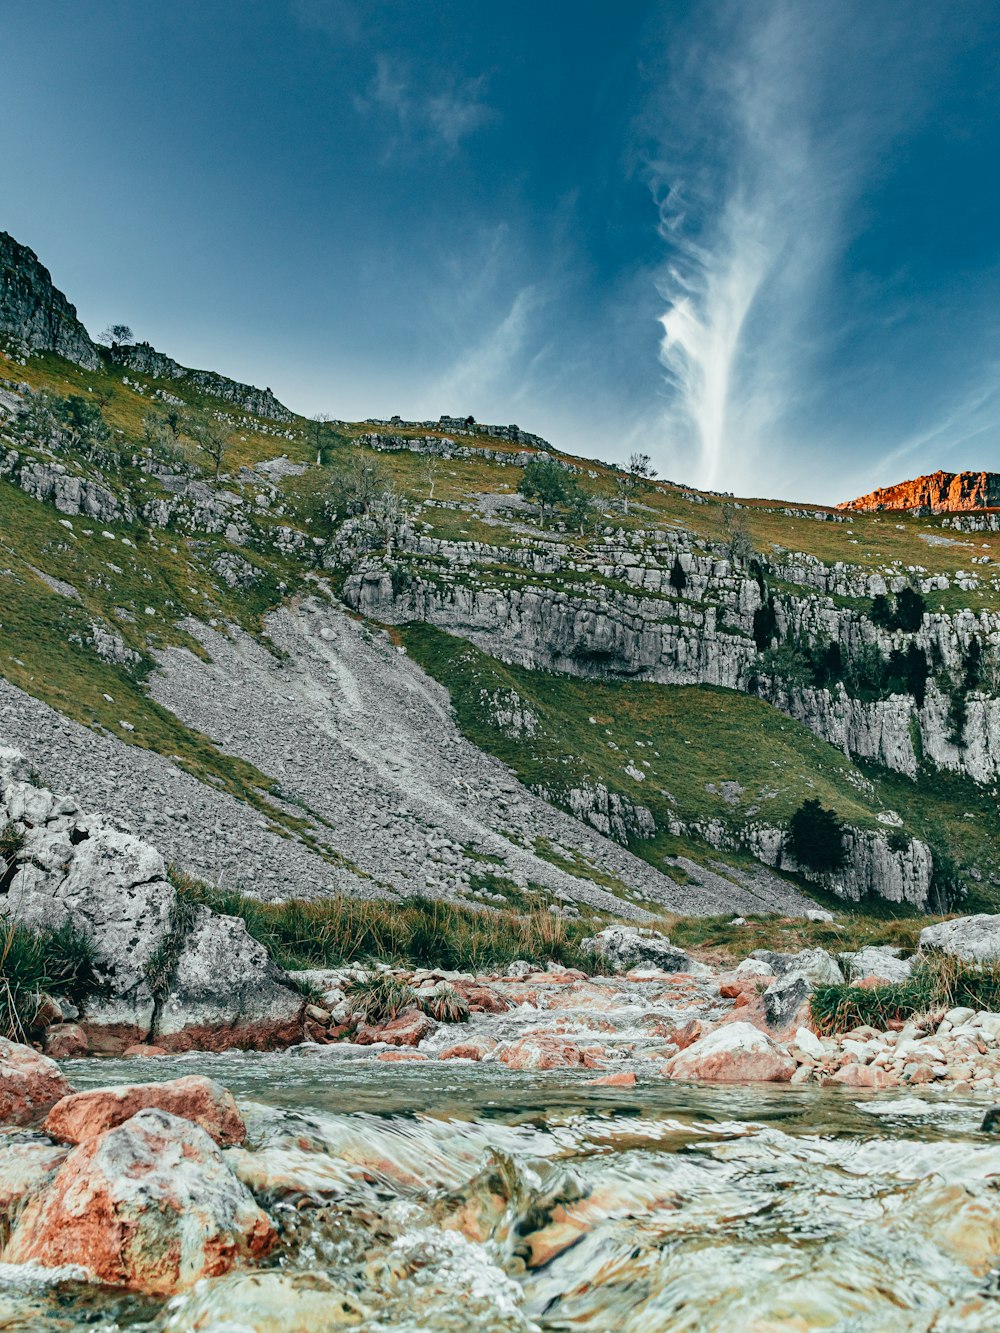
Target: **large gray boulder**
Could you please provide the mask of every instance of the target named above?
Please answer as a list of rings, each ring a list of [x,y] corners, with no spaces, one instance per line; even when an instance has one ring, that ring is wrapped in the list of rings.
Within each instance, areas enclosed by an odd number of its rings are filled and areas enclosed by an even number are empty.
[[[1000,914],[977,914],[935,924],[922,930],[919,939],[920,951],[942,953],[965,962],[980,964],[1000,961]]]
[[[595,936],[584,940],[581,946],[601,959],[615,971],[624,972],[639,967],[655,968],[665,972],[678,972],[704,974],[710,970],[694,960],[684,951],[670,944],[668,937],[654,930],[640,927],[616,925],[605,929]]]
[[[777,978],[793,972],[803,976],[814,986],[842,984],[845,979],[842,970],[833,957],[823,949],[817,947],[793,953],[779,953],[761,949],[751,952],[750,957],[766,964]]]
[[[199,907],[181,950],[156,1023],[156,1044],[172,1049],[266,1048],[284,1045],[301,1038],[304,997],[289,986],[289,976],[274,964],[264,947],[249,935],[242,918],[217,915],[205,907]]]
[[[841,954],[841,960],[845,967],[850,981],[855,982],[869,977],[888,984],[896,984],[906,981],[912,972],[912,961],[900,957],[902,950],[893,946],[867,946],[860,950]]]
[[[809,998],[815,988],[806,976],[797,972],[790,972],[778,977],[764,992],[763,997],[765,1020],[772,1029],[779,1030],[789,1027],[795,1018],[801,1005]]]
[[[96,816],[85,815],[73,801],[39,786],[20,752],[0,746],[0,829],[10,824],[18,844],[10,863],[0,866],[0,883],[6,890],[2,908],[9,920],[35,930],[69,925],[92,942],[101,993],[86,1000],[84,1019],[94,1050],[111,1051],[152,1038],[176,1049],[283,1045],[301,1035],[302,997],[260,944],[249,936],[242,919],[217,915],[204,905],[194,909],[193,918],[181,910],[160,852],[141,839]]]

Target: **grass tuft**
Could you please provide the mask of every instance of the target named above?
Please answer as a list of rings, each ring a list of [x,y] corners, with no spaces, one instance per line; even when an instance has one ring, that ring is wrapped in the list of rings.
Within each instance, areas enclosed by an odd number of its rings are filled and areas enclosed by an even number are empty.
[[[95,970],[94,948],[90,939],[68,925],[36,932],[6,921],[0,927],[0,1034],[11,1040],[26,1042],[39,1011],[41,998],[45,993],[53,993],[77,1001],[100,990]]]
[[[847,985],[822,986],[816,989],[810,999],[812,1015],[820,1031],[824,1033],[842,1032],[865,1024],[883,1030],[892,1022],[960,1006],[995,1012],[1000,1011],[1000,966],[974,967],[955,959],[935,957],[920,961],[906,981],[869,988]]]

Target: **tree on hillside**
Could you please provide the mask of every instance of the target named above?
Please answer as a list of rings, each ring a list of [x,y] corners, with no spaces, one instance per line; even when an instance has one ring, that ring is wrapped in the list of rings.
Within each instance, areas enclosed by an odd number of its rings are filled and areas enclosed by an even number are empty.
[[[422,467],[425,479],[428,485],[428,499],[433,500],[439,464],[438,457],[430,452],[422,456]]]
[[[563,502],[567,508],[569,522],[583,535],[592,516],[593,511],[591,497],[584,489],[576,478],[571,474],[566,477],[564,485],[565,490]]]
[[[230,445],[232,436],[228,428],[211,416],[187,422],[185,432],[196,449],[207,456],[212,466],[214,479],[218,481],[227,449]]]
[[[120,346],[133,344],[135,334],[129,325],[122,323],[115,323],[108,326],[100,336],[100,341],[109,345],[114,351]]]
[[[110,433],[98,403],[82,395],[71,395],[62,401],[59,411],[62,427],[73,445],[85,448],[93,462],[98,449],[108,441]]]
[[[824,808],[819,799],[805,799],[791,819],[789,830],[790,851],[800,865],[821,873],[836,871],[842,867],[846,859],[846,851],[844,845],[844,825],[834,810]]]
[[[332,419],[327,413],[320,413],[311,418],[307,425],[307,437],[316,455],[316,465],[322,465],[324,461],[324,454],[330,443],[330,423]]]
[[[552,510],[557,505],[565,502],[568,494],[567,485],[568,473],[552,459],[547,457],[537,457],[531,459],[523,469],[518,491],[526,500],[539,502],[543,518],[547,509]]]
[[[749,563],[754,557],[756,553],[750,533],[745,511],[741,508],[731,504],[724,504],[721,509],[721,521],[723,533],[723,540],[729,559],[735,563]]]
[[[628,514],[630,500],[636,492],[646,488],[657,474],[656,469],[652,467],[650,455],[634,451],[630,455],[626,468],[618,472],[615,479],[616,492],[624,514]]]

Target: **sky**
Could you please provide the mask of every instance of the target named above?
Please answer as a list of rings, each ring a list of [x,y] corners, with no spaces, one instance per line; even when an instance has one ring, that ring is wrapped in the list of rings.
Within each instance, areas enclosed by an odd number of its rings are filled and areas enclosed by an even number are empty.
[[[662,477],[724,491],[828,503],[934,469],[1000,468],[1000,8],[991,0],[697,0],[419,0],[0,0],[0,113],[5,151],[0,183],[0,226],[37,252],[93,334],[118,321],[179,361],[271,388],[294,410],[348,419],[458,415],[521,425],[571,452],[613,461],[647,451]]]

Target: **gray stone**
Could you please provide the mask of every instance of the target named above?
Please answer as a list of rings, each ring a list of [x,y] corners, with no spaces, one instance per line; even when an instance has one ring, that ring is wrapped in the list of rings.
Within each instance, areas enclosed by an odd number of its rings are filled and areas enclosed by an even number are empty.
[[[922,952],[938,952],[972,963],[989,963],[1000,961],[1000,914],[977,914],[931,925],[922,930],[919,939],[919,947]]]
[[[656,968],[664,972],[707,973],[709,969],[692,959],[686,952],[671,945],[667,937],[654,930],[631,926],[609,926],[596,936],[583,940],[581,946],[601,958],[616,971],[626,971],[639,967]]]

